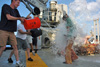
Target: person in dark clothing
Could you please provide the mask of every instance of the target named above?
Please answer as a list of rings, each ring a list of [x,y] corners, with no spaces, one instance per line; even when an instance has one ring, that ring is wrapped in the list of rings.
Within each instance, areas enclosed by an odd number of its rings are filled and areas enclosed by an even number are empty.
[[[35,46],[35,53],[37,53],[37,37],[36,37],[32,39],[33,41],[33,46]]]
[[[37,35],[35,33],[37,29],[33,29],[30,31],[32,34],[33,39],[32,37],[32,42],[31,49],[34,56],[36,52],[37,54]],[[35,45],[35,50],[33,49],[34,47]]]
[[[14,33],[17,29],[17,20],[19,20],[23,22],[25,18],[22,18],[19,13],[17,9],[16,9],[20,4],[20,0],[11,0],[11,4],[10,5],[4,4],[2,7],[1,17],[0,28],[0,58],[2,54],[6,47],[6,44],[9,37],[9,41],[13,48],[14,53],[16,60],[16,66],[22,66],[24,65],[20,63],[18,55],[17,43],[15,34]],[[11,60],[11,58],[8,59]]]
[[[31,48],[32,50],[33,55],[36,55],[33,53],[37,53],[38,48],[37,45],[37,40],[38,42],[37,38],[38,38],[40,39],[40,35],[42,35],[42,30],[39,28],[35,28],[37,29],[33,29],[30,31],[32,34],[32,38],[33,36],[32,43],[33,45]],[[33,48],[34,45],[35,47],[35,51]]]
[[[33,40],[32,38],[32,42],[33,46],[32,44],[31,47],[33,55],[35,55],[36,52],[37,54],[37,37],[43,34],[41,33],[43,32],[38,32],[36,31],[41,29],[39,28],[35,29],[30,30],[31,34],[32,33]],[[34,18],[37,17],[41,16],[40,15],[40,9],[37,7],[35,7],[33,11],[35,12],[31,13],[34,15]],[[35,50],[33,49],[34,47],[35,45]]]

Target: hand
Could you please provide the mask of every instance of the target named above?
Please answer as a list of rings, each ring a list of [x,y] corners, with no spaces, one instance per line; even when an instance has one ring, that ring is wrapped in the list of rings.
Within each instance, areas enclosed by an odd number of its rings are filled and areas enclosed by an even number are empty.
[[[31,19],[33,17],[29,16],[32,14],[30,13],[29,13],[26,18],[27,19]]]
[[[20,21],[23,22],[24,22],[25,18],[20,17]]]
[[[69,28],[68,26],[66,27],[67,29],[68,32],[70,27]]]
[[[65,28],[69,29],[71,27],[68,26]]]
[[[26,19],[31,19],[32,17],[31,16],[27,16]]]
[[[33,34],[31,32],[27,32],[28,36],[29,35]]]

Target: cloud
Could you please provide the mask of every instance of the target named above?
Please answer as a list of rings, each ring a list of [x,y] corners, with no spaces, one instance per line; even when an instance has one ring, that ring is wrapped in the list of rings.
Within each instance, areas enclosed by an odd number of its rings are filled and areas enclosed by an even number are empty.
[[[75,20],[76,20],[77,23],[80,26],[81,25],[81,28],[84,28],[84,30],[85,32],[89,33],[89,30],[93,30],[93,26],[94,26],[93,20],[98,19],[99,18],[100,21],[100,0],[96,0],[96,1],[92,0],[90,1],[88,0],[88,3],[87,0],[75,0],[68,5],[69,8],[69,11],[68,11],[70,16],[74,17]],[[82,24],[82,25],[81,25]]]
[[[96,0],[96,2],[100,3],[100,0]]]
[[[85,0],[75,0],[75,2],[83,2],[83,3],[87,1]]]
[[[88,2],[85,0],[77,0],[73,1],[71,4],[70,2],[69,8],[70,10],[68,11],[74,12],[75,17],[79,19],[80,17],[80,20],[83,16],[84,19],[81,21],[86,20],[87,21],[92,20],[98,18],[100,18],[100,6],[99,8],[100,4],[100,0],[96,0],[94,3],[94,1],[90,2]]]
[[[87,9],[92,12],[98,11],[100,7],[99,8],[99,3],[97,2],[92,2],[87,4]]]

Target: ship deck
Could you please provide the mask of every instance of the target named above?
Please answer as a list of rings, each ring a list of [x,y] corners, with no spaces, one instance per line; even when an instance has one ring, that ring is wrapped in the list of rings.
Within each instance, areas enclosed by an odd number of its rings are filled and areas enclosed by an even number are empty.
[[[50,49],[39,49],[37,53],[36,55],[35,53],[35,57],[31,52],[30,54],[34,61],[33,62],[27,61],[27,56],[26,51],[22,51],[19,53],[20,55],[19,54],[20,60],[25,66],[26,67],[100,67],[100,54],[99,54],[92,56],[78,56],[80,57],[71,64],[63,64],[63,61],[65,60],[60,59],[62,58],[58,56],[53,54]],[[6,50],[6,52],[5,50],[0,58],[0,67],[15,67],[16,63],[16,61],[14,56],[13,54],[12,58],[14,62],[12,63],[8,63],[8,61],[7,60],[11,51],[12,50]]]

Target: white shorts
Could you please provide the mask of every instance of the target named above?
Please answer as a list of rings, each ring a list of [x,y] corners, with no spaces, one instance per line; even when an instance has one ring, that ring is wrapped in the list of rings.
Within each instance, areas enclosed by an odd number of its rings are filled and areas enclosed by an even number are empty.
[[[27,39],[26,37],[28,43],[32,43],[32,36],[31,35],[27,35]]]

